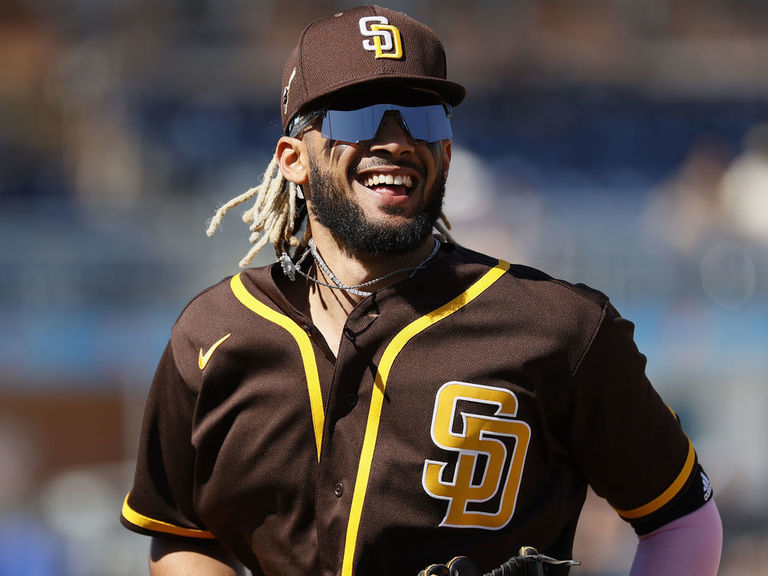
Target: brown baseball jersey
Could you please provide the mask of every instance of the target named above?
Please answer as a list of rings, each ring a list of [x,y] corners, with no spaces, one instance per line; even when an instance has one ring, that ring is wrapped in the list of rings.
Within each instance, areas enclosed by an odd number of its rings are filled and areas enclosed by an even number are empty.
[[[367,297],[350,313],[336,357],[309,319],[291,305],[279,287],[288,281],[278,266],[249,269],[206,290],[188,305],[175,324],[148,397],[134,485],[123,506],[122,521],[128,528],[151,535],[217,539],[256,575],[340,575],[415,574],[429,564],[467,554],[483,572],[494,568],[526,544],[557,558],[569,558],[578,517],[589,484],[642,534],[699,507],[708,497],[692,444],[644,375],[645,360],[632,341],[633,325],[620,317],[603,294],[551,278],[531,268],[514,266],[459,247],[444,245],[431,264],[413,277]]]

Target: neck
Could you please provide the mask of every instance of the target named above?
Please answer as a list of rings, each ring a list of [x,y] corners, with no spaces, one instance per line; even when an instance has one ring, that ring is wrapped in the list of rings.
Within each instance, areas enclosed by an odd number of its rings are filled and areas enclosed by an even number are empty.
[[[287,293],[297,307],[305,311],[322,334],[332,352],[337,354],[346,320],[353,308],[371,291],[379,290],[416,273],[430,262],[440,245],[431,235],[417,248],[403,255],[389,256],[351,255],[331,237],[316,234],[313,240],[315,261],[309,274],[302,271],[286,256],[287,261],[281,261],[285,273],[292,281],[298,275],[305,277],[309,283],[308,293],[300,289],[296,291],[290,286],[302,286],[289,281]],[[355,291],[350,292],[349,287],[356,287]],[[308,251],[302,260],[309,256]]]
[[[333,236],[320,234],[314,236],[318,273],[331,283],[344,285],[348,287],[361,285],[358,290],[362,294],[347,291],[357,303],[370,292],[382,289],[399,281],[414,273],[416,267],[428,260],[435,251],[437,244],[432,234],[414,249],[402,254],[392,255],[372,255],[365,253],[352,253]]]

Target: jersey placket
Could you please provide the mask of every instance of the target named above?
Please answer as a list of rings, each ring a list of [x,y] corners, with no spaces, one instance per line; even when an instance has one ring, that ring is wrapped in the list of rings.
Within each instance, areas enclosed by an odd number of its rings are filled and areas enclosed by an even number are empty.
[[[329,576],[338,574],[344,551],[344,546],[354,488],[378,360],[382,349],[397,330],[397,326],[391,325],[380,318],[379,304],[375,296],[360,303],[347,320],[337,356],[328,398],[319,467],[318,490],[316,497],[316,518],[320,553],[321,571]]]

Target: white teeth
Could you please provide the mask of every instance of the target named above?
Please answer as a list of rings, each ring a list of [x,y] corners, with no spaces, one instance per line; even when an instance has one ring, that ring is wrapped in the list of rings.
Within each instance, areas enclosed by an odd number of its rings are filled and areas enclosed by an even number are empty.
[[[370,187],[382,184],[391,185],[401,185],[410,188],[413,186],[413,178],[409,175],[376,174],[365,178],[362,182],[366,187]]]

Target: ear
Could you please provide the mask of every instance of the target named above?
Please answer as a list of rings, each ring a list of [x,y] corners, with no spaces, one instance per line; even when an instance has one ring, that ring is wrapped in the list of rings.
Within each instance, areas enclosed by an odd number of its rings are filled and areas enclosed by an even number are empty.
[[[447,177],[449,170],[451,158],[452,144],[452,140],[449,139],[441,141],[442,166],[445,177]]]
[[[279,167],[281,172],[286,179],[299,185],[305,185],[308,181],[308,164],[306,161],[306,151],[304,141],[295,138],[284,136],[278,140],[276,152]]]

